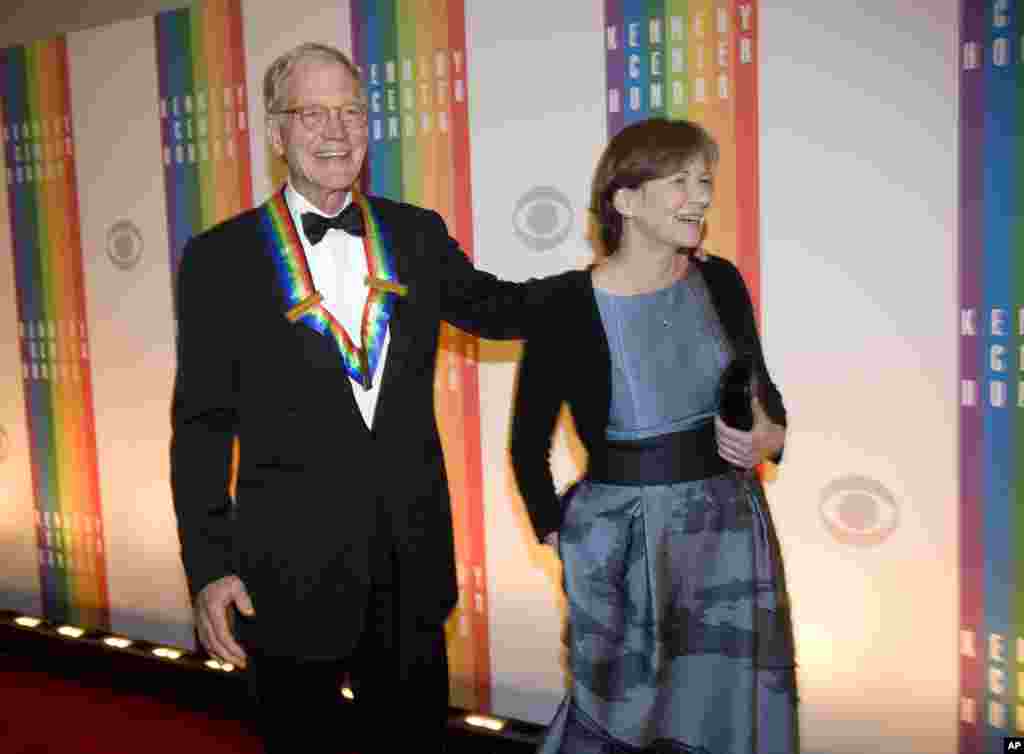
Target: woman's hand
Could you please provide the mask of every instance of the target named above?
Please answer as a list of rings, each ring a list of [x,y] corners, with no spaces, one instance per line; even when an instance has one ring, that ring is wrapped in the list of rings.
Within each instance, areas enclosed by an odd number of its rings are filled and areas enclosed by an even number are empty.
[[[767,458],[774,456],[782,449],[785,441],[785,427],[772,422],[765,412],[758,399],[754,397],[752,401],[754,424],[750,431],[744,431],[729,426],[716,415],[715,420],[716,437],[719,455],[729,463],[744,469],[751,469]]]

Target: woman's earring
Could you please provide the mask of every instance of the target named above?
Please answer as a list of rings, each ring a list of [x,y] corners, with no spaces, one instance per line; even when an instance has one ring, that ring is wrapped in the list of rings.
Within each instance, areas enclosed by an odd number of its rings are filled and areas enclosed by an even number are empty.
[[[695,253],[695,257],[702,262],[706,262],[709,256],[709,251],[706,246],[705,243],[708,227],[706,217],[702,217],[699,238]]]
[[[623,188],[618,188],[612,196],[612,205],[614,209],[624,220],[632,218],[633,213],[629,210],[628,201],[624,193],[627,189]]]

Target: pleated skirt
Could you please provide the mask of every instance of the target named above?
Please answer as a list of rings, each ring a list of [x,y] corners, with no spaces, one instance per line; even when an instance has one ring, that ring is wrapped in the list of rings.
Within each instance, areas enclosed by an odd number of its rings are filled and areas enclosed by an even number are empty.
[[[631,486],[582,482],[569,500],[559,542],[568,608],[567,649],[572,685],[538,751],[542,754],[612,754],[642,752],[681,752],[705,754],[788,754],[798,752],[797,701],[791,619],[778,543],[760,482],[751,475],[733,472],[702,480],[667,485]]]

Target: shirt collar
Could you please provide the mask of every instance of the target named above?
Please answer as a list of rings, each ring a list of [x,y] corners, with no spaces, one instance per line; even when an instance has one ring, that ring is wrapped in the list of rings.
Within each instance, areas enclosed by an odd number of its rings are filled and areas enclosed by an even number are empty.
[[[333,217],[342,212],[352,200],[352,195],[351,191],[348,192],[342,206],[338,211],[332,215],[326,215],[316,207],[304,196],[296,189],[289,179],[285,188],[285,198],[294,216],[299,217],[306,212],[314,212],[322,216]]]
[[[307,212],[313,212],[319,215],[324,214],[299,192],[295,188],[289,178],[286,184],[284,192],[286,202],[290,211],[294,225],[306,251],[316,248],[311,246],[305,236],[301,219],[302,215]],[[352,200],[352,192],[348,191],[342,206],[334,216],[341,213],[349,204]]]

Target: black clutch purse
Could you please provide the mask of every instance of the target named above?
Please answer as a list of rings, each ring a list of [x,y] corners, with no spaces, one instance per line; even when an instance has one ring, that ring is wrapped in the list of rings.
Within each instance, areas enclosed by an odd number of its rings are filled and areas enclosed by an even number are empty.
[[[718,390],[718,415],[728,426],[745,431],[750,431],[754,423],[752,407],[752,400],[754,393],[755,373],[754,360],[752,354],[744,353],[735,357],[721,375]]]

